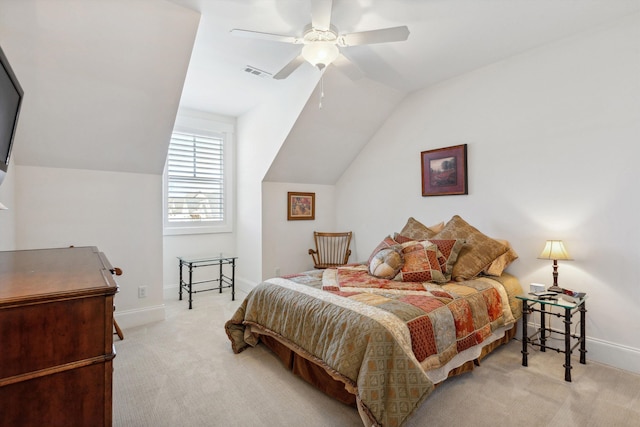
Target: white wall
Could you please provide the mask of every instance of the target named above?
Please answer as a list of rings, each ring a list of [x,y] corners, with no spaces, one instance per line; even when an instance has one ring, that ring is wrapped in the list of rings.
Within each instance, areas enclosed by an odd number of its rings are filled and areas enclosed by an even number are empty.
[[[105,254],[114,267],[120,267],[124,274],[116,279],[120,289],[115,299],[116,317],[122,328],[165,318],[162,291],[162,250],[161,177],[157,175],[138,174],[22,166],[14,166],[16,185],[15,209],[19,214],[16,220],[16,249],[28,249],[76,246],[96,246]],[[147,298],[138,299],[138,286],[147,286]]]
[[[267,248],[263,254],[263,277],[267,278],[276,276],[279,269],[280,275],[291,274],[312,269],[314,264],[307,250],[314,248],[313,231],[320,231],[334,232],[350,230],[336,230],[335,221],[334,186],[288,183],[279,183],[265,182],[262,187],[264,204],[263,213],[263,240]],[[289,191],[315,193],[315,220],[287,220],[287,195]]]
[[[509,268],[527,289],[530,282],[551,283],[552,263],[536,259],[548,238],[563,239],[575,261],[559,263],[559,283],[564,287],[588,292],[587,309],[588,358],[640,373],[640,256],[640,227],[636,226],[640,204],[636,186],[640,178],[637,158],[640,151],[640,16],[635,15],[612,26],[555,43],[415,93],[404,101],[342,177],[336,189],[337,227],[355,229],[357,258],[365,258],[383,237],[401,229],[409,215],[430,225],[457,213],[488,235],[510,240],[521,257]],[[469,196],[421,197],[420,151],[468,143]]]
[[[13,174],[2,187],[0,197],[8,202],[11,211],[0,213],[0,249],[21,249],[88,245],[97,246],[125,274],[119,278],[120,292],[116,297],[116,316],[122,328],[163,318],[161,173],[200,18],[199,12],[171,3],[152,0],[79,2],[72,0],[54,1],[0,1],[0,36],[3,48],[25,92],[10,168]],[[137,290],[139,286],[147,286],[147,297],[139,300]]]
[[[178,113],[174,129],[183,131],[201,133],[205,135],[213,133],[225,133],[225,162],[230,168],[225,176],[227,192],[225,202],[227,209],[227,220],[224,226],[220,227],[214,232],[199,234],[172,234],[166,231],[163,237],[163,262],[164,292],[165,298],[178,298],[179,269],[177,257],[204,257],[222,253],[229,255],[236,255],[236,239],[234,219],[235,205],[235,132],[236,120],[231,117],[186,109],[181,109]],[[209,276],[202,279],[209,279],[212,272],[208,269],[198,272]]]
[[[14,250],[16,242],[15,239],[15,220],[16,216],[15,205],[15,189],[13,163],[10,162],[9,168],[0,188],[0,202],[9,210],[0,210],[0,251],[7,250]]]
[[[263,209],[262,182],[268,169],[296,119],[316,85],[319,77],[311,67],[302,67],[282,82],[282,92],[277,96],[239,117],[237,124],[237,184],[236,188],[237,212],[236,220],[237,228],[237,252],[241,257],[238,261],[237,285],[240,289],[249,290],[264,279],[262,265],[263,253],[268,252],[270,242],[263,242],[262,213]]]
[[[198,258],[205,257],[222,253],[226,255],[236,255],[235,244],[235,233],[228,233],[201,234],[181,235],[167,235],[163,236],[163,257],[164,297],[168,299],[176,299],[178,295],[179,271],[178,257],[193,258]],[[211,270],[202,273],[210,275]],[[208,278],[215,277],[215,271],[213,276]]]

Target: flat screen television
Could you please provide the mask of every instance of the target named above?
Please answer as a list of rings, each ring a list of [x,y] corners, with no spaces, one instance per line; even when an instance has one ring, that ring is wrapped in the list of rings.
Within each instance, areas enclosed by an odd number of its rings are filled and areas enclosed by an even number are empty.
[[[22,100],[24,93],[4,53],[0,46],[0,185],[2,182],[7,172],[17,125]]]

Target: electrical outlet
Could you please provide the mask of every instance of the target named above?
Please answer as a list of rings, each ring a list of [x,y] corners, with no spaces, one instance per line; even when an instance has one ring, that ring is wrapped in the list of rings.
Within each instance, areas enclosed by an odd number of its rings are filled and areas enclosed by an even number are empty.
[[[280,268],[278,267],[276,268],[275,269],[275,276],[278,277],[280,276]]]
[[[530,292],[534,293],[537,292],[544,292],[546,288],[547,287],[543,284],[535,283],[531,283],[530,286]]]
[[[147,296],[147,286],[139,286],[138,289],[138,298],[146,298]]]

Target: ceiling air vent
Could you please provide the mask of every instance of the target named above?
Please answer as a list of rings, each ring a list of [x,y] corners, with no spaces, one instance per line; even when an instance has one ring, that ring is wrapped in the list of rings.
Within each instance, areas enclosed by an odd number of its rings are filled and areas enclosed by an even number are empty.
[[[244,70],[246,72],[253,75],[265,78],[266,77],[270,77],[273,75],[272,74],[249,65],[247,65]]]

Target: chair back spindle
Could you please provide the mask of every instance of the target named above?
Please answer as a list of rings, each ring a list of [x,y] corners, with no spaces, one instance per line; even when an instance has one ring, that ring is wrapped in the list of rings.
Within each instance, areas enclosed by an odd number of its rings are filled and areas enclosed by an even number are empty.
[[[314,267],[319,269],[339,266],[347,264],[349,258],[351,253],[350,244],[352,232],[338,232],[334,233],[324,232],[314,232],[314,238],[316,249],[309,249],[309,253],[312,257],[314,263]]]

